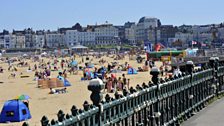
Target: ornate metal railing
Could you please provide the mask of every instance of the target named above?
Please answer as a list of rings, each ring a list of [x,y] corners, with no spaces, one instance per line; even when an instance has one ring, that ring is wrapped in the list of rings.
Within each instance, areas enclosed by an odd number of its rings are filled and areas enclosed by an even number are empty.
[[[158,79],[159,71],[154,67],[150,73],[152,76],[152,81],[147,84],[143,83],[142,86],[137,85],[135,89],[131,88],[129,92],[124,90],[122,95],[115,93],[115,99],[106,94],[105,100],[102,100],[102,96],[100,92],[104,87],[101,85],[89,85],[88,89],[92,91],[91,98],[94,105],[91,105],[86,102],[82,105],[84,109],[77,109],[74,105],[71,109],[71,114],[66,114],[61,110],[57,113],[58,119],[55,121],[54,119],[50,121],[45,115],[41,120],[41,125],[44,126],[114,126],[156,126],[179,125],[183,121],[189,118],[197,112],[206,106],[212,98],[217,96],[224,92],[224,87],[224,68],[223,64],[219,64],[217,58],[211,58],[209,63],[211,64],[205,68],[194,70],[191,62],[187,63],[186,69],[187,73],[167,79]]]

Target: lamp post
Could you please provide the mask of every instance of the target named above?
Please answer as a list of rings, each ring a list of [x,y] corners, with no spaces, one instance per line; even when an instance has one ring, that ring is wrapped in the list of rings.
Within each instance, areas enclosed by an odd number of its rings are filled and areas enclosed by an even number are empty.
[[[101,115],[103,111],[103,107],[101,103],[103,97],[103,93],[102,95],[101,90],[105,88],[105,85],[104,85],[102,80],[98,78],[96,79],[92,79],[89,84],[88,86],[88,90],[92,91],[91,95],[90,96],[91,101],[92,99],[93,105],[94,105],[98,107],[99,108],[98,119],[98,124],[99,126],[103,125],[101,123],[102,118],[101,120]]]
[[[152,83],[153,81],[154,85],[157,85],[157,90],[156,94],[157,98],[156,107],[154,115],[156,118],[156,122],[157,126],[160,126],[160,115],[161,117],[160,108],[160,103],[159,96],[160,92],[159,94],[160,90],[160,87],[158,81],[159,81],[159,77],[158,77],[160,72],[158,68],[154,67],[151,69],[150,75],[151,73],[152,77]]]
[[[194,95],[193,80],[193,75],[194,65],[193,61],[187,61],[186,66],[186,70],[188,74],[190,74],[191,77],[190,82],[190,90],[188,92],[188,104],[190,101],[190,106],[188,106],[188,108],[191,107],[191,113],[190,112],[188,116],[190,117],[192,113],[193,115],[194,111],[193,113],[193,107],[192,109],[194,102]]]

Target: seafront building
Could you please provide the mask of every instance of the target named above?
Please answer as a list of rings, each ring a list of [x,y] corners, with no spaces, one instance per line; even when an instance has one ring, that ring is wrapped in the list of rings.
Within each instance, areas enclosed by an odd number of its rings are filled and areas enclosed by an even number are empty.
[[[96,28],[94,30],[96,34],[95,44],[98,45],[105,45],[118,44],[119,40],[118,31],[118,29],[111,24],[104,24],[96,26]]]
[[[137,23],[133,22],[127,22],[123,25],[114,25],[107,22],[103,24],[88,25],[85,27],[83,27],[78,23],[71,27],[60,28],[56,31],[44,30],[39,30],[35,31],[31,28],[27,28],[23,30],[14,30],[11,32],[4,30],[0,34],[0,48],[4,48],[8,49],[13,48],[57,48],[68,47],[73,46],[79,43],[86,46],[101,45],[118,45],[122,44],[137,45],[141,45],[145,42],[149,42],[153,44],[157,43],[161,43],[167,47],[174,46],[176,42],[182,43],[183,47],[184,48],[188,47],[192,41],[196,41],[200,44],[207,45],[211,45],[215,47],[221,47],[224,42],[224,24],[198,25],[183,25],[179,26],[167,25],[163,25],[158,18],[150,17],[141,17]]]
[[[95,32],[86,31],[80,32],[76,30],[67,30],[65,34],[65,41],[67,46],[73,46],[77,44],[78,43],[82,44],[83,45],[94,45],[95,43],[95,36],[96,38]]]
[[[46,45],[48,48],[60,48],[60,46],[64,45],[64,34],[60,33],[56,31],[47,31],[47,33],[45,33]]]

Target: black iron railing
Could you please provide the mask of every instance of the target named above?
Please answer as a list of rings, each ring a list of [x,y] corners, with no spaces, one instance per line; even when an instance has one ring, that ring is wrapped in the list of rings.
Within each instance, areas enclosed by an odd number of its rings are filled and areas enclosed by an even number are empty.
[[[209,62],[210,65],[205,67],[201,69],[194,70],[192,62],[187,63],[186,69],[186,73],[181,75],[172,77],[168,79],[158,79],[159,70],[154,67],[150,73],[152,76],[152,81],[147,84],[143,83],[142,86],[137,85],[136,89],[131,88],[129,91],[124,90],[122,95],[115,93],[115,99],[106,94],[105,100],[102,100],[101,93],[100,91],[104,88],[102,85],[91,85],[87,88],[92,91],[91,99],[95,105],[91,105],[86,102],[83,105],[83,109],[79,109],[74,106],[71,109],[71,113],[65,115],[61,109],[57,115],[59,119],[49,121],[45,115],[41,120],[41,125],[44,126],[114,126],[158,126],[179,125],[183,121],[189,118],[197,112],[206,106],[212,98],[217,96],[224,92],[224,85],[223,81],[224,77],[224,68],[223,64],[218,64],[218,58],[211,58]]]

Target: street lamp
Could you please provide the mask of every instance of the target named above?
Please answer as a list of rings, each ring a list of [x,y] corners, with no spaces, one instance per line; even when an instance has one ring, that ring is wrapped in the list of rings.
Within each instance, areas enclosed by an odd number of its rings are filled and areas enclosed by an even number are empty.
[[[160,72],[158,68],[157,67],[153,67],[151,70],[150,74],[152,75],[152,83],[153,81],[154,85],[157,85],[157,89],[156,94],[157,98],[156,107],[154,115],[156,118],[156,120],[157,126],[160,126],[160,115],[161,117],[160,108],[160,103],[159,96],[160,92],[159,94],[160,90],[160,86],[158,82],[159,80],[158,75],[159,77]]]

